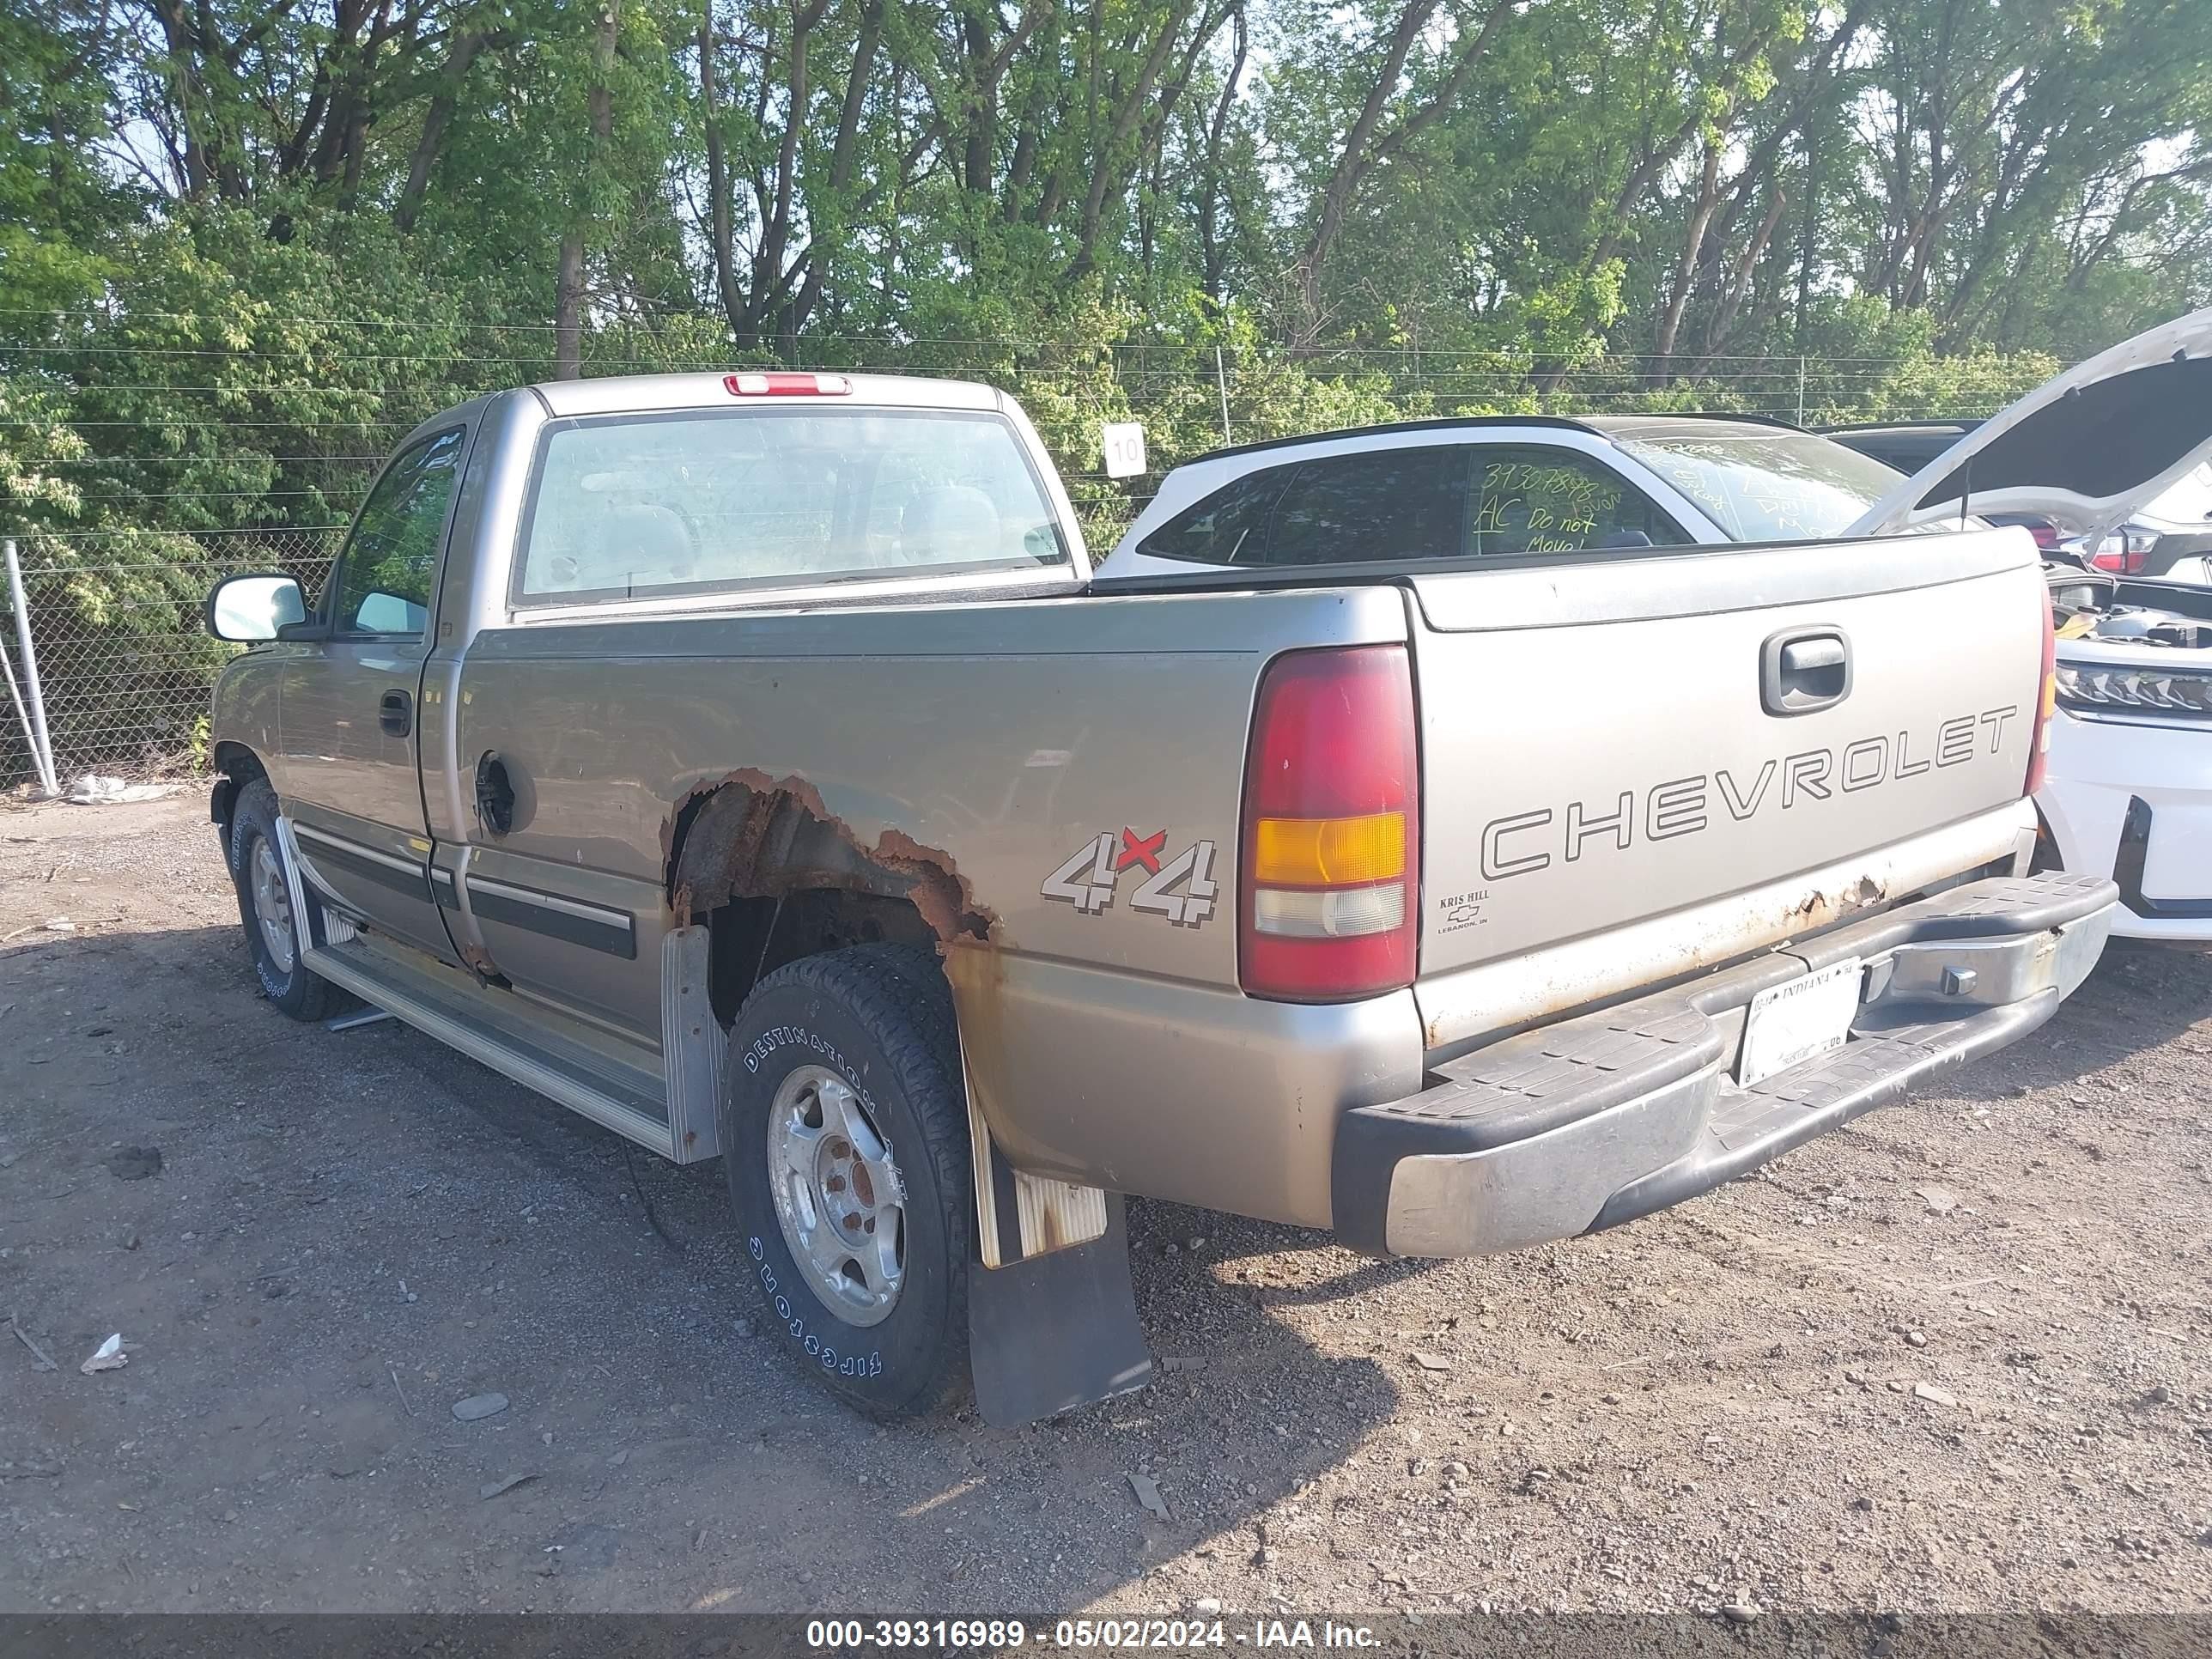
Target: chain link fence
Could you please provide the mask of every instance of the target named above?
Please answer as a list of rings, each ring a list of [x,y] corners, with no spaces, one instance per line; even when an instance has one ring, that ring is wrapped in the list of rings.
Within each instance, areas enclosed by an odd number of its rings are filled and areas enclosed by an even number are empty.
[[[88,772],[142,779],[188,775],[205,767],[210,692],[216,675],[235,650],[207,635],[202,617],[207,593],[225,576],[261,570],[288,569],[314,589],[328,574],[343,526],[319,526],[158,538],[163,553],[150,556],[143,536],[30,534],[16,538],[54,769],[63,786]],[[0,750],[0,781],[13,784],[35,776],[36,766],[21,723],[11,708]],[[15,618],[11,613],[0,636],[11,657],[18,655]],[[26,663],[12,663],[19,685],[25,680]]]
[[[188,775],[206,765],[208,691],[234,648],[210,639],[202,623],[206,594],[225,575],[282,568],[318,592],[382,448],[436,403],[468,397],[474,360],[456,358],[450,386],[393,391],[370,427],[320,428],[255,418],[62,422],[96,444],[98,453],[71,464],[106,477],[110,493],[86,498],[96,530],[0,525],[19,544],[55,770],[63,786],[88,773],[144,779]],[[1094,554],[1111,545],[1170,466],[1226,438],[1239,443],[1384,418],[1486,412],[1626,412],[1646,409],[1725,409],[1814,422],[1875,412],[1887,418],[1984,416],[2049,371],[2034,370],[2015,386],[1987,372],[1955,381],[1916,380],[1889,358],[1746,358],[1699,362],[1689,377],[1656,372],[1649,358],[1597,362],[1551,380],[1496,354],[1382,350],[1236,356],[1209,349],[1117,347],[1077,370],[1050,360],[1048,347],[1012,360],[992,343],[919,342],[900,349],[819,349],[820,367],[988,378],[1018,396],[1053,444]],[[278,425],[286,432],[263,489],[234,493],[171,483],[182,459],[175,428],[221,427],[243,453],[276,447]],[[1099,421],[1135,418],[1147,426],[1152,471],[1137,478],[1108,479],[1096,447]],[[0,788],[21,787],[37,767],[14,708],[0,712]],[[11,658],[19,656],[11,601],[0,635]],[[597,368],[710,367],[622,360]]]

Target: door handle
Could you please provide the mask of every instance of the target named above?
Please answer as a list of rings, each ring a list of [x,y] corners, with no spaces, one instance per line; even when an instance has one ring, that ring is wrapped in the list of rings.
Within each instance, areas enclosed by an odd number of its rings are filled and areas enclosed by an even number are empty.
[[[411,696],[405,690],[392,689],[385,691],[380,699],[379,710],[380,726],[384,732],[393,737],[405,737],[411,732]]]
[[[1852,668],[1848,640],[1838,629],[1820,628],[1774,634],[1762,646],[1760,675],[1762,705],[1768,714],[1784,718],[1835,706],[1848,697],[1852,684]]]

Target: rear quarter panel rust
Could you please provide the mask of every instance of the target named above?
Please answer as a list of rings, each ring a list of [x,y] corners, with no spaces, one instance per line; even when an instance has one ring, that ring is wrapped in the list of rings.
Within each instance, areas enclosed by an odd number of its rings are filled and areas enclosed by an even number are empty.
[[[939,941],[992,938],[998,930],[996,918],[979,902],[948,853],[924,846],[900,830],[886,829],[872,846],[832,811],[811,781],[796,775],[775,776],[754,768],[742,768],[725,776],[697,782],[678,799],[674,813],[661,827],[671,907],[678,927],[702,919],[731,898],[755,894],[768,884],[761,872],[779,812],[793,803],[876,869],[890,872],[910,884],[904,895]],[[817,865],[793,884],[813,884],[823,876],[842,878],[828,884],[842,884],[866,872],[821,869]]]
[[[787,789],[878,860],[944,872],[981,928],[932,924],[941,935],[984,933],[982,950],[1081,963],[1156,979],[1230,988],[1237,981],[1234,889],[1243,766],[1254,692],[1264,663],[1283,649],[1403,638],[1404,596],[1373,589],[1177,598],[1126,597],[504,627],[479,634],[464,661],[458,746],[464,757],[496,750],[526,781],[503,854],[652,890],[663,930],[677,922],[671,844],[687,802],[729,782]],[[1092,913],[1043,893],[1048,877],[1088,845],[1127,830],[1168,859],[1201,841],[1212,842],[1219,897],[1206,921],[1188,927],[1131,907],[1142,868],[1116,876],[1110,901]],[[988,971],[954,977],[972,1063],[988,1067],[995,1024]]]

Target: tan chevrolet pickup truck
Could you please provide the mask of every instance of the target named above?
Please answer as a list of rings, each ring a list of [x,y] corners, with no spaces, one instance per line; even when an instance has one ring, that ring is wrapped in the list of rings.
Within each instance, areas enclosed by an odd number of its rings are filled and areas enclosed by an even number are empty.
[[[216,690],[214,804],[259,982],[283,1012],[309,1020],[356,996],[671,1160],[722,1159],[751,1285],[794,1359],[864,1410],[917,1413],[973,1387],[987,1418],[1015,1422],[1141,1385],[1150,1369],[1130,1291],[1121,1198],[1143,1194],[1322,1229],[1375,1253],[1444,1255],[1503,1250],[1623,1223],[1705,1190],[2040,1024],[2097,961],[2116,892],[2107,879],[2029,874],[2033,786],[2051,704],[2049,608],[2034,548],[2018,529],[1786,545],[1667,546],[1664,493],[1637,501],[1645,544],[1610,544],[1579,517],[1524,554],[1409,559],[1370,507],[1316,494],[1297,568],[1095,581],[1067,499],[1030,422],[1000,392],[950,381],[750,372],[544,385],[481,398],[423,422],[383,469],[320,595],[280,573],[230,579],[209,600],[212,630],[246,645]],[[1419,510],[1469,511],[1444,465]]]

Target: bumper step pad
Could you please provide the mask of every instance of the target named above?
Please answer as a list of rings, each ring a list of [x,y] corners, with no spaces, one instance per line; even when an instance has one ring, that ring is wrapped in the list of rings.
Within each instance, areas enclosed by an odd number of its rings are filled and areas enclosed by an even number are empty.
[[[1403,1121],[1437,1123],[1454,1150],[1495,1146],[1526,1138],[1705,1068],[1723,1055],[1723,1038],[1713,1021],[1684,1008],[1640,1019],[1604,1015],[1582,1019],[1478,1052],[1451,1070],[1462,1086],[1430,1090],[1401,1102],[1364,1109]]]
[[[1722,1029],[1701,1013],[1686,1007],[1638,1015],[1632,1007],[1575,1020],[1497,1044],[1430,1074],[1433,1085],[1404,1100],[1357,1109],[1346,1116],[1390,1128],[1398,1152],[1450,1152],[1490,1149],[1524,1140],[1705,1071],[1723,1060],[1727,1045]]]

